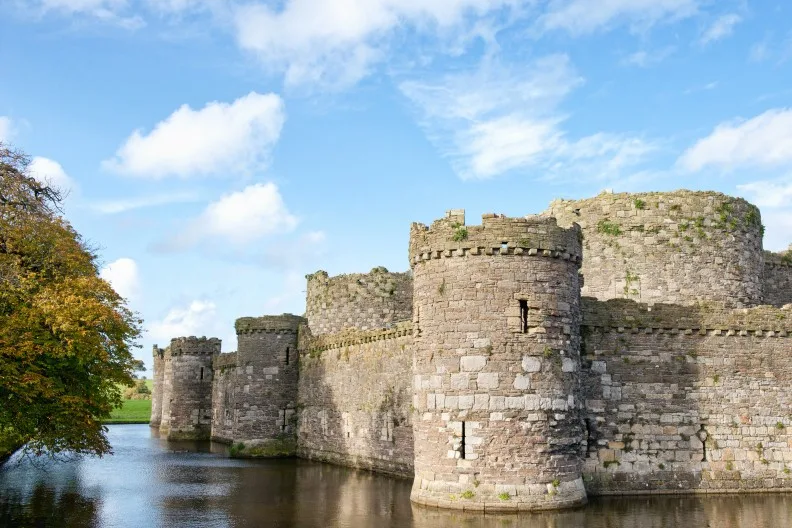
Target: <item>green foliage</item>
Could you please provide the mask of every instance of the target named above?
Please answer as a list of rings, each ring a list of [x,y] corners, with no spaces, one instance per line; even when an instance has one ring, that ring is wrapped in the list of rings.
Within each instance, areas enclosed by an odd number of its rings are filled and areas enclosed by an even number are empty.
[[[775,426],[777,428],[775,429],[781,430],[785,428],[784,424],[783,423],[779,421],[780,422],[777,422]]]
[[[629,270],[626,270],[625,277],[625,284],[623,290],[626,299],[632,296],[638,296],[640,293],[638,289],[634,287],[636,283],[639,283],[640,277]]]
[[[509,493],[505,492],[498,494],[498,498],[502,501],[506,501],[510,500],[510,496]]]
[[[61,195],[58,190],[36,180],[28,173],[29,157],[0,145],[0,402],[0,430],[11,425],[27,442],[26,449],[33,454],[55,454],[67,450],[77,454],[103,454],[112,452],[101,423],[122,400],[116,384],[133,385],[132,373],[140,366],[129,351],[140,334],[140,319],[126,307],[126,303],[99,274],[97,255],[60,214]]]
[[[460,496],[464,499],[471,499],[475,497],[475,493],[474,492],[470,490],[467,490],[460,494]]]
[[[663,463],[661,463],[657,465],[660,470],[664,470],[665,469],[665,465]]]
[[[733,469],[733,465],[731,461],[730,461],[726,463],[725,468],[728,471],[732,471]]]
[[[140,400],[151,399],[151,391],[147,380],[137,380],[134,387],[128,387],[123,390],[123,396],[124,400]]]
[[[443,278],[441,283],[438,287],[438,294],[443,295],[445,294],[446,288],[446,283],[445,278]]]
[[[720,379],[720,376],[717,374],[716,373],[713,377],[713,381],[715,384],[719,383]]]
[[[606,219],[601,219],[597,224],[597,231],[602,234],[605,234],[611,236],[618,236],[622,234],[622,230],[618,224],[611,222]]]
[[[468,237],[468,231],[466,227],[458,223],[454,223],[452,226],[454,232],[452,236],[452,240],[458,242],[466,240]]]
[[[560,486],[560,480],[558,479],[554,479],[551,484],[552,484],[552,486],[556,488]]]
[[[614,461],[605,461],[604,460],[603,465],[606,469],[612,465],[620,466],[620,462],[618,461],[612,460]]]
[[[642,210],[646,208],[646,202],[640,199],[636,198],[633,203],[636,209]]]

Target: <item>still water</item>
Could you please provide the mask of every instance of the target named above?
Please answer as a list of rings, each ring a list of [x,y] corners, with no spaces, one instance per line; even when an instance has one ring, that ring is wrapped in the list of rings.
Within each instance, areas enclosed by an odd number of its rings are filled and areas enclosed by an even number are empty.
[[[116,453],[110,457],[41,464],[22,458],[13,459],[0,470],[0,526],[18,527],[393,527],[546,528],[591,527],[595,528],[738,527],[792,528],[792,495],[762,495],[701,498],[689,497],[615,498],[592,499],[588,506],[567,512],[499,516],[440,511],[410,505],[410,481],[301,460],[248,461],[227,459],[224,446],[206,443],[165,442],[153,436],[147,425],[110,425],[109,437]]]

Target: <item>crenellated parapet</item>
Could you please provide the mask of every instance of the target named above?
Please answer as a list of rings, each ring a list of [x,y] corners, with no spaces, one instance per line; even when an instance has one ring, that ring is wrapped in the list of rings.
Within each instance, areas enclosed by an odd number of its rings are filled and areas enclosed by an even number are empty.
[[[385,267],[375,267],[368,273],[348,274],[331,277],[323,270],[306,276],[307,281],[306,304],[306,319],[313,335],[331,334],[347,329],[369,330],[389,327],[397,322],[411,319],[413,286],[411,273],[389,272]]]
[[[560,225],[580,224],[583,234],[583,273],[585,280],[582,293],[599,299],[626,298],[644,302],[660,302],[691,304],[700,301],[718,301],[734,307],[754,306],[762,303],[762,242],[763,230],[759,209],[745,200],[714,192],[698,192],[682,190],[673,192],[636,193],[603,193],[595,197],[581,200],[554,200],[547,213],[558,218]]]
[[[221,349],[221,340],[217,338],[213,338],[190,336],[188,337],[181,337],[172,339],[169,349],[172,357],[187,355],[205,355],[212,356],[220,353]]]
[[[422,261],[436,259],[469,256],[513,255],[520,256],[538,256],[565,260],[580,264],[582,257],[580,246],[580,230],[576,227],[569,229],[559,227],[556,219],[550,216],[532,215],[521,218],[510,218],[497,214],[483,214],[481,226],[466,226],[464,210],[452,210],[447,212],[445,217],[432,223],[430,227],[419,223],[412,223],[410,234],[409,258],[411,267]]]
[[[277,316],[243,317],[236,320],[235,324],[235,328],[237,335],[260,333],[281,334],[296,334],[300,325],[306,320],[302,317],[291,314],[283,314]]]

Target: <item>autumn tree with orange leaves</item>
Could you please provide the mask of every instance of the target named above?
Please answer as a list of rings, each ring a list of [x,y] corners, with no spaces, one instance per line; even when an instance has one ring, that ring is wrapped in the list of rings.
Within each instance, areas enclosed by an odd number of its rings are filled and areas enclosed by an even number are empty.
[[[25,450],[36,455],[65,453],[102,455],[112,452],[102,422],[121,401],[118,385],[133,385],[133,371],[140,366],[130,352],[140,334],[141,322],[109,284],[100,277],[96,254],[62,216],[62,197],[61,191],[35,179],[28,173],[29,157],[0,143],[0,436],[12,437],[26,443]]]

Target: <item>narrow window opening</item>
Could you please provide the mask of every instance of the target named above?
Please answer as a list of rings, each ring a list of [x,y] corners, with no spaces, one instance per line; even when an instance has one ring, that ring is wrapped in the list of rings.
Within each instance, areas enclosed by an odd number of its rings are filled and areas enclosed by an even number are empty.
[[[502,242],[501,245],[501,253],[504,254],[508,252],[508,242]]]
[[[201,367],[200,370],[200,380],[203,380],[204,378],[204,367]]]
[[[286,365],[289,365],[290,359],[290,347],[287,347],[286,350],[285,359]]]
[[[706,442],[709,435],[705,428],[705,424],[701,424],[701,428],[696,434],[702,444],[702,457],[701,461],[707,461]]]
[[[461,434],[460,455],[461,459],[466,459],[466,447],[465,443],[466,439],[466,423],[462,420],[461,427]]]
[[[519,303],[520,311],[520,315],[521,333],[528,333],[528,305],[527,300],[520,300]]]
[[[285,432],[286,430],[287,425],[286,420],[286,408],[284,408],[283,411],[283,418],[281,426],[281,432]]]
[[[590,454],[592,445],[592,440],[593,440],[591,432],[591,422],[587,417],[585,420],[586,448],[586,453],[587,457]]]

